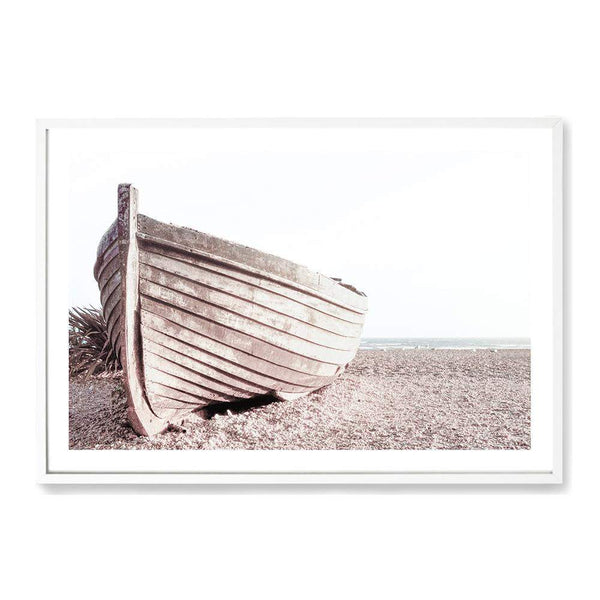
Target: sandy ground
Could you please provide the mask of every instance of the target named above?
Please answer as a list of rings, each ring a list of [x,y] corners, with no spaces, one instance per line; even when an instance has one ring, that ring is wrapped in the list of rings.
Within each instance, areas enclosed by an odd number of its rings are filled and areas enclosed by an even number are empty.
[[[169,431],[150,439],[136,436],[127,422],[121,377],[71,381],[69,415],[70,449],[453,449],[525,449],[530,447],[530,350],[395,350],[390,351],[360,351],[343,376],[331,385],[302,399],[286,402],[277,402],[236,412],[215,413],[205,420],[193,415],[185,424],[186,431]]]

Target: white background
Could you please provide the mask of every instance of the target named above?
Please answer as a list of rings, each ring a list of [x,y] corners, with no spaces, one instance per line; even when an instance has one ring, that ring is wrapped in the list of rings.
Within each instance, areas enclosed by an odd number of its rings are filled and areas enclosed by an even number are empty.
[[[2,299],[4,322],[2,455],[5,487],[2,513],[4,592],[11,597],[166,598],[182,594],[220,598],[341,597],[481,598],[588,597],[596,591],[599,409],[597,385],[599,206],[597,202],[600,128],[597,73],[598,19],[590,2],[419,2],[404,6],[397,2],[213,3],[137,3],[121,1],[84,6],[81,2],[21,3],[3,11],[0,24],[3,94],[1,156],[5,217],[3,228],[4,281],[12,284]],[[117,489],[44,490],[35,484],[34,379],[34,264],[33,233],[35,186],[34,117],[312,116],[539,116],[558,115],[566,118],[567,415],[566,485],[555,488],[414,488],[350,493],[268,490],[232,495],[223,490],[154,489],[143,495]]]
[[[355,285],[369,296],[369,311],[362,337],[529,337],[530,241],[533,246],[532,225],[542,230],[543,212],[552,215],[551,175],[545,175],[541,186],[536,178],[540,161],[548,172],[552,164],[550,129],[357,128],[199,128],[179,129],[51,129],[49,138],[50,206],[68,201],[69,271],[69,305],[100,305],[98,287],[92,272],[98,241],[116,216],[116,188],[120,181],[133,183],[140,192],[140,212],[162,221],[183,225],[283,257]],[[61,161],[68,165],[64,187],[54,165]]]

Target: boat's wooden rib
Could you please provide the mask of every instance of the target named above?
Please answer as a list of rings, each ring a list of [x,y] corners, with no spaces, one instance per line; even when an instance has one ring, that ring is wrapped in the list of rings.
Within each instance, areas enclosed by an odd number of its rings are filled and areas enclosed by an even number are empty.
[[[366,297],[353,288],[285,260],[191,230],[161,223],[137,213],[137,193],[129,184],[119,186],[119,216],[100,241],[94,272],[99,288],[109,338],[123,365],[129,417],[135,430],[142,435],[151,435],[167,428],[170,422],[178,422],[188,412],[216,402],[227,402],[271,393],[283,399],[297,398],[329,383],[342,372],[357,350],[367,307]]]

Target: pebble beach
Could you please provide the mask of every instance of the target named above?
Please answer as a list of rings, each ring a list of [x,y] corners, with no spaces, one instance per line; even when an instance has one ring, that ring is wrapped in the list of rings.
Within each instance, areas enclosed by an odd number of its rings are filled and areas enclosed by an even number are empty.
[[[71,379],[69,403],[69,448],[74,449],[189,449],[307,450],[530,449],[530,351],[525,349],[501,350],[450,350],[412,349],[408,350],[360,350],[344,374],[332,384],[303,398],[286,402],[274,401],[255,406],[225,406],[217,412],[211,411],[190,415],[183,426],[148,439],[137,436],[127,422],[125,400],[120,376]]]

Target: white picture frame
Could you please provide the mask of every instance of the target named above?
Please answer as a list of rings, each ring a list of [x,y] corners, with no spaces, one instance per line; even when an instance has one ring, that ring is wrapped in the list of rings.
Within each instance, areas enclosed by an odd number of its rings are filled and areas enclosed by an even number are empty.
[[[37,192],[38,392],[37,400],[38,480],[42,483],[165,484],[501,484],[561,484],[563,476],[563,228],[562,218],[563,122],[558,117],[519,119],[118,119],[96,120],[41,120],[37,122]],[[393,468],[393,456],[384,450],[379,468],[371,459],[367,468],[357,455],[357,468],[320,470],[313,467],[286,469],[290,453],[279,461],[279,467],[254,469],[246,460],[242,466],[233,456],[222,470],[182,469],[175,471],[162,459],[163,453],[180,451],[157,451],[154,466],[137,469],[131,459],[121,468],[112,470],[99,466],[91,451],[60,451],[78,453],[78,464],[67,469],[55,467],[49,442],[53,425],[49,415],[49,377],[59,375],[49,371],[48,325],[53,316],[48,311],[48,292],[55,283],[49,276],[48,238],[53,235],[49,217],[55,200],[48,197],[50,139],[53,131],[75,128],[137,129],[186,128],[237,128],[392,128],[409,130],[440,128],[489,129],[545,131],[550,137],[551,157],[548,205],[551,217],[552,254],[543,256],[550,270],[552,293],[547,299],[553,321],[545,324],[551,345],[543,374],[548,390],[548,441],[544,466],[502,467],[500,461],[492,468],[473,466],[467,468],[457,464],[451,454],[477,451],[417,451],[433,453],[421,466]]]

